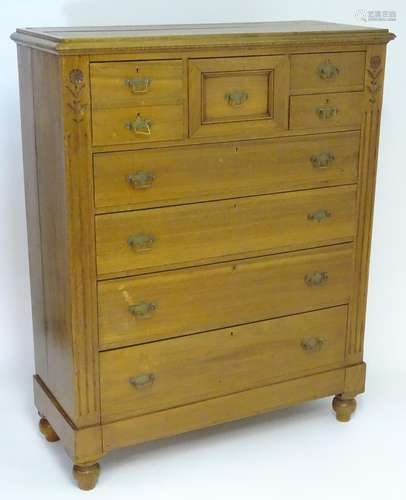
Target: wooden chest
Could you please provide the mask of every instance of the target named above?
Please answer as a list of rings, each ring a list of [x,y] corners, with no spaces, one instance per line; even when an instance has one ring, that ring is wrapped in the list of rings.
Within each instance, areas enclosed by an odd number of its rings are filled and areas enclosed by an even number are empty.
[[[356,406],[354,397],[364,390],[363,344],[369,255],[386,43],[395,37],[386,30],[302,21],[283,23],[108,28],[20,29],[11,37],[18,43],[27,214],[36,364],[34,380],[35,403],[41,416],[40,428],[50,442],[60,439],[74,462],[74,474],[82,490],[94,487],[99,473],[98,459],[113,449],[200,428],[335,394],[334,407],[339,421],[348,421]]]

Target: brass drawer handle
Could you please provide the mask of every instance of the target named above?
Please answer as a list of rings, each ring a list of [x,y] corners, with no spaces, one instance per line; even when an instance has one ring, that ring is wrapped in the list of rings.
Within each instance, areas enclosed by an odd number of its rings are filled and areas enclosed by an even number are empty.
[[[309,221],[310,220],[320,222],[325,219],[330,218],[332,214],[330,211],[326,210],[322,209],[324,210],[319,210],[313,213],[309,213],[307,217]]]
[[[145,171],[139,171],[135,173],[128,175],[127,180],[130,185],[135,189],[144,189],[151,188],[152,184],[155,179],[155,175],[151,172]]]
[[[124,81],[125,85],[129,87],[129,88],[133,94],[143,94],[148,92],[152,79],[143,77],[139,77],[137,78],[128,79]]]
[[[152,373],[142,373],[138,375],[133,377],[129,377],[129,383],[134,386],[135,386],[136,389],[141,390],[147,387],[152,385],[155,380],[155,375]]]
[[[126,128],[134,132],[135,135],[151,136],[151,129],[152,125],[151,121],[143,118],[138,114],[135,120],[133,121],[127,122],[125,125]]]
[[[335,107],[327,106],[321,106],[316,108],[316,113],[320,120],[327,120],[332,118],[336,116],[339,110]]]
[[[301,342],[301,347],[307,352],[313,352],[320,351],[324,346],[326,342],[326,340],[322,338],[318,337],[306,337],[308,338],[304,338]]]
[[[133,250],[138,251],[147,251],[151,249],[155,240],[154,236],[141,233],[139,234],[130,236],[127,241],[128,244]]]
[[[316,155],[311,155],[310,160],[314,168],[318,168],[320,169],[327,168],[331,162],[335,160],[335,158],[334,154],[328,152],[324,152]]]
[[[248,94],[246,91],[242,90],[236,90],[232,92],[230,92],[225,94],[225,99],[228,103],[229,105],[234,106],[239,106],[245,103],[248,99]]]
[[[321,64],[318,68],[318,73],[320,78],[325,80],[332,79],[336,78],[339,75],[340,71],[338,67],[331,63],[331,61],[327,59],[326,61]]]
[[[147,303],[143,301],[139,303],[132,305],[129,306],[129,312],[134,316],[141,319],[149,319],[155,311],[157,308],[157,304],[153,303]]]
[[[308,274],[306,274],[304,278],[305,283],[309,286],[317,286],[322,284],[328,281],[328,273],[326,272],[319,272],[318,271]]]

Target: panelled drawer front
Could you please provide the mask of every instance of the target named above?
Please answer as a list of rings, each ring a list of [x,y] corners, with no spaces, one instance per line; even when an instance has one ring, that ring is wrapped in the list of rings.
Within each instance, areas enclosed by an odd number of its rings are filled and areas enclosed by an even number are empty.
[[[259,56],[201,59],[189,60],[189,103],[190,135],[196,137],[217,137],[221,135],[229,137],[265,137],[287,128],[288,110],[289,75],[289,64],[287,56]]]
[[[183,138],[184,132],[184,74],[182,61],[155,61],[157,62],[111,63],[91,64],[93,143],[98,146],[175,140]]]
[[[277,379],[285,379],[342,364],[344,360],[344,350],[347,315],[347,306],[333,308],[291,316],[175,339],[100,353],[102,420],[105,422],[134,415],[138,415],[265,385]]]
[[[139,271],[168,266],[179,266],[222,258],[227,259],[239,257],[249,253],[302,248],[352,240],[355,234],[356,186],[336,187],[205,203],[96,216],[97,266],[98,274],[123,273],[131,274]]]
[[[131,278],[104,281],[98,283],[99,311],[99,338],[102,349],[140,343],[239,324],[331,306],[349,303],[352,288],[353,272],[353,255],[352,244],[323,249],[237,261],[227,264],[218,264]]]
[[[349,93],[343,93],[308,95],[292,96],[290,110],[290,129],[295,130],[300,130],[304,129],[318,131],[323,131],[333,129],[359,129],[361,125],[364,94],[361,92],[353,92]]]
[[[290,84],[292,93],[300,93],[354,91],[363,90],[364,84],[365,60],[365,52],[354,52],[336,53],[305,54],[291,55],[291,75]]]
[[[359,132],[349,132],[308,137],[198,146],[155,149],[134,152],[98,154],[94,156],[95,202],[97,209],[141,208],[248,195],[286,191],[302,188],[314,188],[329,185],[349,184],[356,182],[359,144]]]

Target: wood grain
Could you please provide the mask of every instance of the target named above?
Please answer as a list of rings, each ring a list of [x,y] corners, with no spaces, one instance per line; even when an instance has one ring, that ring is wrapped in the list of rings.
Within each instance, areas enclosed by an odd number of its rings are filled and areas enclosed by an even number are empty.
[[[344,369],[338,369],[272,385],[241,392],[154,413],[109,423],[103,425],[103,446],[105,451],[149,441],[219,424],[263,413],[272,410],[279,409],[303,402],[339,393],[342,389],[344,384]]]
[[[167,266],[182,267],[195,263],[210,262],[248,256],[255,252],[283,251],[351,241],[355,236],[356,204],[356,185],[339,187],[221,201],[97,216],[96,226],[97,268],[99,277],[114,274],[134,274],[138,272]],[[129,244],[129,238],[139,236],[153,239],[153,243],[138,247]],[[321,220],[310,219],[319,214],[327,218]]]
[[[302,54],[292,55],[291,60],[291,94],[296,94],[332,92],[363,91],[364,87],[365,71],[365,52],[350,52],[338,53],[334,52],[330,53],[323,52],[318,54]],[[338,72],[336,76],[329,78],[321,78],[319,72],[320,65],[328,63],[337,68]]]
[[[91,425],[99,422],[99,377],[98,372],[97,329],[96,265],[93,202],[93,176],[90,146],[91,134],[89,62],[86,57],[72,56],[62,59],[62,67],[64,110],[64,160],[66,185],[65,189],[68,232],[65,238],[69,253],[69,272],[65,285],[70,292],[69,313],[70,326],[72,333],[72,342],[68,349],[73,352],[75,369],[73,382],[75,390],[75,410],[74,423],[79,426]]]
[[[322,131],[346,129],[360,129],[362,120],[363,92],[351,92],[347,93],[318,94],[310,95],[292,96],[290,100],[290,129],[294,130],[307,129],[318,131]],[[317,109],[321,107],[335,108],[337,110],[336,115],[328,119],[320,119],[317,113]]]
[[[237,261],[232,263],[198,267],[138,277],[99,282],[99,329],[100,345],[102,349],[135,344],[239,324],[336,305],[348,303],[351,296],[353,273],[353,250],[351,244],[323,249]],[[143,302],[155,304],[156,309],[149,317],[137,317],[130,314],[129,307]],[[318,286],[308,286],[304,280],[305,274],[316,272],[328,272],[328,281]]]
[[[252,47],[287,47],[291,45],[301,47],[308,45],[316,47],[319,52],[327,43],[349,47],[359,43],[383,44],[393,39],[394,35],[386,29],[356,26],[316,21],[280,21],[274,22],[183,25],[143,26],[64,28],[20,28],[12,36],[12,40],[44,50],[58,52],[62,54],[75,53],[97,53],[104,54],[122,52],[143,52],[149,50],[164,50],[172,49],[185,50],[193,48],[203,50],[208,47],[215,47],[223,50],[233,46],[247,51]]]
[[[237,138],[243,138],[268,137],[288,128],[289,61],[286,56],[202,59],[195,59],[189,62],[189,128],[191,137],[214,137],[219,136]],[[225,94],[238,90],[249,92],[248,101],[233,111],[225,101]],[[245,118],[244,124],[240,121]]]
[[[183,104],[184,78],[183,64],[181,60],[165,61],[141,62],[137,61],[131,62],[97,63],[90,64],[91,91],[92,95],[92,110],[155,105]],[[132,79],[147,79],[149,83],[145,90],[134,93],[126,82]]]
[[[94,154],[95,201],[96,209],[100,212],[152,207],[268,193],[355,183],[358,177],[359,132],[349,132],[283,139],[221,143],[188,147],[164,148],[123,153]],[[128,182],[128,177],[139,172],[150,172],[154,178],[150,188],[136,189]],[[324,153],[332,154],[335,159],[322,168],[314,168],[311,158]]]
[[[308,21],[303,22],[106,28],[22,28],[11,36],[18,44],[24,163],[36,369],[34,392],[44,434],[54,441],[58,436],[74,463],[74,475],[83,489],[94,488],[99,471],[98,459],[111,449],[205,427],[324,396],[335,395],[334,406],[339,421],[348,421],[356,405],[355,396],[365,390],[363,352],[368,272],[386,43],[395,37],[388,30]],[[153,247],[145,253],[128,252],[128,236],[153,233]],[[151,135],[140,135],[127,127],[139,117],[150,120]],[[149,78],[142,93],[130,88],[127,79]],[[320,78],[320,66],[327,63],[336,70],[331,78]],[[240,104],[227,96],[237,90],[247,92]],[[141,190],[134,180],[140,173],[151,181]],[[335,113],[320,120],[320,107],[335,108]],[[307,217],[324,210],[328,217],[318,222]]]
[[[141,106],[110,109],[95,109],[93,112],[93,144],[98,145],[118,145],[132,143],[140,143],[162,141],[171,141],[183,138],[183,105],[152,105],[148,106]],[[128,124],[136,120],[138,116],[143,120],[147,120],[150,124],[150,135],[137,133],[127,127]]]
[[[102,421],[106,422],[156,411],[197,401],[267,385],[277,378],[286,379],[334,367],[343,363],[347,320],[347,306],[297,315],[196,335],[101,353],[101,387]],[[304,339],[322,339],[320,350],[306,351],[301,344]],[[129,383],[130,378],[151,373],[153,382],[138,386]]]
[[[38,179],[38,169],[36,153],[36,122],[34,104],[34,92],[32,58],[32,51],[29,47],[17,46],[18,60],[21,120],[23,155],[24,180],[29,262],[31,297],[31,307],[33,327],[34,343],[35,371],[46,381],[48,377],[47,344],[47,336],[43,273],[42,258],[40,201]]]
[[[365,325],[371,239],[378,152],[380,123],[386,50],[382,47],[370,47],[367,52],[366,78],[367,86],[364,97],[364,107],[360,155],[359,186],[359,204],[358,235],[356,259],[356,266],[358,279],[355,285],[356,298],[352,305],[352,312],[350,316],[350,331],[347,344],[347,360],[352,363],[358,363],[362,360]]]

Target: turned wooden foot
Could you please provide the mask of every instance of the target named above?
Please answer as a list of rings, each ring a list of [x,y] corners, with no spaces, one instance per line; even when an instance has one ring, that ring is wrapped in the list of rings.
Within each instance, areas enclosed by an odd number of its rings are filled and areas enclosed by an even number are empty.
[[[74,465],[73,470],[73,475],[77,482],[80,489],[85,490],[89,490],[93,489],[96,485],[100,472],[100,465],[97,463],[89,465]]]
[[[39,422],[39,427],[40,431],[45,437],[49,442],[55,442],[59,440],[59,438],[50,424],[46,418],[42,417]]]
[[[356,410],[356,400],[352,398],[350,399],[343,399],[339,396],[336,396],[333,401],[333,408],[336,413],[336,417],[338,421],[342,422],[346,422],[350,421],[352,413]]]

